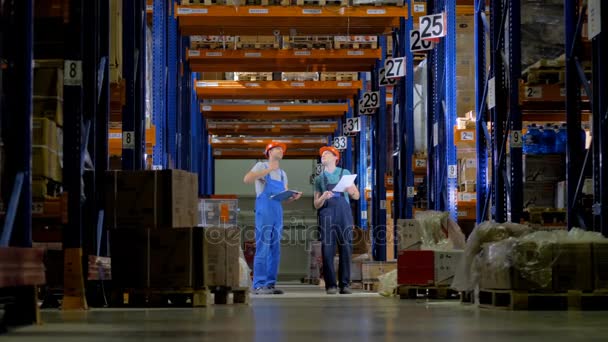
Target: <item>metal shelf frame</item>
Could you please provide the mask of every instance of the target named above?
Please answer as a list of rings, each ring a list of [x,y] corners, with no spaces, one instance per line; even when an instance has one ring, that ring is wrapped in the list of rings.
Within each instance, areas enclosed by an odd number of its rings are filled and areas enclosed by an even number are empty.
[[[0,116],[5,155],[10,162],[5,164],[5,171],[2,177],[4,211],[6,212],[0,237],[0,247],[32,247],[32,197],[31,188],[32,128],[33,54],[33,0],[18,1],[14,0],[12,4],[6,3],[7,7],[12,5],[13,12],[4,14],[0,28],[2,36],[1,46],[2,58],[7,59],[1,63],[6,62],[6,69],[0,70]]]
[[[601,32],[592,39],[593,51],[593,94],[592,99],[593,121],[592,130],[593,142],[592,146],[593,158],[594,202],[593,211],[594,217],[593,230],[601,233],[608,238],[608,169],[602,159],[607,150],[605,144],[608,137],[608,67],[603,63],[608,55],[608,7],[605,2],[602,2],[600,12],[601,21],[600,26]],[[566,7],[566,16],[571,16],[572,7]],[[572,209],[572,204],[569,197],[568,207]],[[569,70],[566,75],[572,77]],[[601,1],[595,1],[596,5]],[[568,63],[570,69],[573,66]],[[571,148],[570,143],[567,148]]]
[[[512,143],[512,132],[521,135],[522,119],[519,98],[519,81],[521,73],[521,47],[520,0],[505,1],[499,0],[491,0],[490,5],[491,20],[487,19],[484,2],[477,0],[475,6],[475,30],[476,62],[477,158],[478,163],[477,186],[477,222],[493,219],[498,222],[520,222],[523,208],[522,146]],[[491,120],[491,131],[487,130],[487,120],[486,101],[490,91],[495,91],[490,96],[495,98],[495,106],[489,109]],[[490,46],[490,70],[486,76],[486,35],[489,34]],[[487,180],[488,156],[492,161],[492,184],[488,187]],[[490,202],[492,203],[489,215]],[[492,82],[494,87],[489,87]]]
[[[457,212],[457,178],[456,173],[457,169],[456,150],[454,143],[454,128],[457,116],[456,99],[456,23],[457,7],[455,1],[436,0],[427,2],[428,13],[446,13],[447,29],[447,34],[440,43],[436,44],[429,54],[428,88],[431,95],[428,99],[428,166],[427,177],[429,186],[428,197],[429,209],[449,212],[452,219],[456,221],[458,217]]]

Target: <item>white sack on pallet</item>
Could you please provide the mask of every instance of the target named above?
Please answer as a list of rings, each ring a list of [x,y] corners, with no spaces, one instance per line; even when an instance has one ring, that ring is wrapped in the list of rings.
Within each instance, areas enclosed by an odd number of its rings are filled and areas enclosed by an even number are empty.
[[[397,270],[393,270],[378,277],[380,283],[378,291],[379,294],[385,297],[389,297],[393,295],[396,287],[398,286],[397,281]]]
[[[421,249],[426,250],[437,250],[444,251],[458,249],[464,249],[465,245],[465,237],[457,223],[452,220],[447,212],[431,211],[423,211],[415,213],[415,218],[420,224]]]
[[[240,251],[239,262],[239,287],[244,288],[249,288],[251,285],[251,276],[250,278],[251,271],[244,256],[243,248],[239,247]]]

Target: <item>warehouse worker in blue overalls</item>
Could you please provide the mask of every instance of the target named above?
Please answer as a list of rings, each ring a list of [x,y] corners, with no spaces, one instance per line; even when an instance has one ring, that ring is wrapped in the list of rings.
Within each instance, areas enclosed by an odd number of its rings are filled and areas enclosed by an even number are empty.
[[[283,224],[283,215],[282,202],[272,199],[271,196],[278,194],[288,189],[288,181],[286,173],[278,166],[287,148],[285,144],[278,142],[271,142],[266,147],[264,153],[268,160],[264,162],[259,162],[244,176],[244,182],[248,184],[255,183],[256,194],[255,211],[255,231],[256,249],[253,268],[253,288],[255,294],[283,294],[282,290],[275,288],[280,258],[280,246]],[[297,193],[286,202],[290,202],[300,198],[302,193]]]
[[[350,171],[337,167],[340,156],[339,150],[331,146],[326,146],[321,148],[319,152],[324,171],[315,179],[314,207],[319,210],[320,228],[320,236],[322,244],[323,272],[327,294],[337,294],[339,285],[340,294],[351,294],[350,285],[350,269],[352,254],[352,246],[353,218],[349,199],[358,200],[360,196],[359,190],[354,184],[347,188],[344,193],[336,193],[332,191],[343,175],[351,175]],[[334,266],[334,257],[337,245],[339,249],[339,284],[336,283],[336,276]]]

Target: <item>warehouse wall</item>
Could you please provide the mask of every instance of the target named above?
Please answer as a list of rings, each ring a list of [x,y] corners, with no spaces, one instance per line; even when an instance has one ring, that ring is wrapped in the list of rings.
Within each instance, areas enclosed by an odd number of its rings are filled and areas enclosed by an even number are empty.
[[[284,205],[284,230],[281,250],[282,254],[279,275],[279,281],[295,281],[307,275],[307,264],[308,260],[307,247],[310,240],[314,239],[317,220],[316,211],[313,206],[313,189],[310,183],[310,177],[314,172],[315,160],[283,160],[280,167],[286,171],[289,181],[289,188],[305,192],[303,196],[299,201]],[[255,164],[257,160],[217,160],[215,166],[215,194],[236,194],[239,198],[239,214],[238,218],[239,224],[243,229],[243,240],[254,239],[254,214],[255,194],[254,185],[243,184],[243,177]]]

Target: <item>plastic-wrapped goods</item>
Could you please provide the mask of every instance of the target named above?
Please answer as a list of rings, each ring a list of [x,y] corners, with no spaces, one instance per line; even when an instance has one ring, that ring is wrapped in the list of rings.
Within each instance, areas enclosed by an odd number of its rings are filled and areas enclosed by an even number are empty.
[[[419,221],[421,225],[421,237],[423,249],[432,250],[444,250],[463,249],[465,246],[465,237],[460,228],[453,220],[449,218],[449,213],[445,212],[431,211],[416,212],[415,219]]]
[[[522,70],[542,59],[550,59],[555,58],[564,53],[564,31],[563,18],[564,14],[563,1],[547,0],[526,0],[521,2],[521,33],[522,37],[521,48]]]
[[[474,290],[478,283],[479,277],[478,266],[479,268],[477,257],[482,250],[484,244],[501,241],[513,237],[518,237],[531,232],[530,226],[512,223],[498,223],[489,221],[479,224],[473,231],[469,237],[464,250],[464,255],[459,266],[452,284],[452,288],[461,291],[469,291]]]
[[[239,287],[244,288],[249,288],[251,285],[251,271],[248,265],[243,252],[242,248],[240,248],[239,265]]]
[[[543,131],[541,138],[540,151],[541,154],[551,154],[555,153],[556,135],[555,129],[553,124],[548,124]]]
[[[395,289],[398,285],[397,280],[397,270],[393,270],[389,272],[378,277],[380,284],[378,291],[379,294],[385,297],[389,297],[393,295]]]

